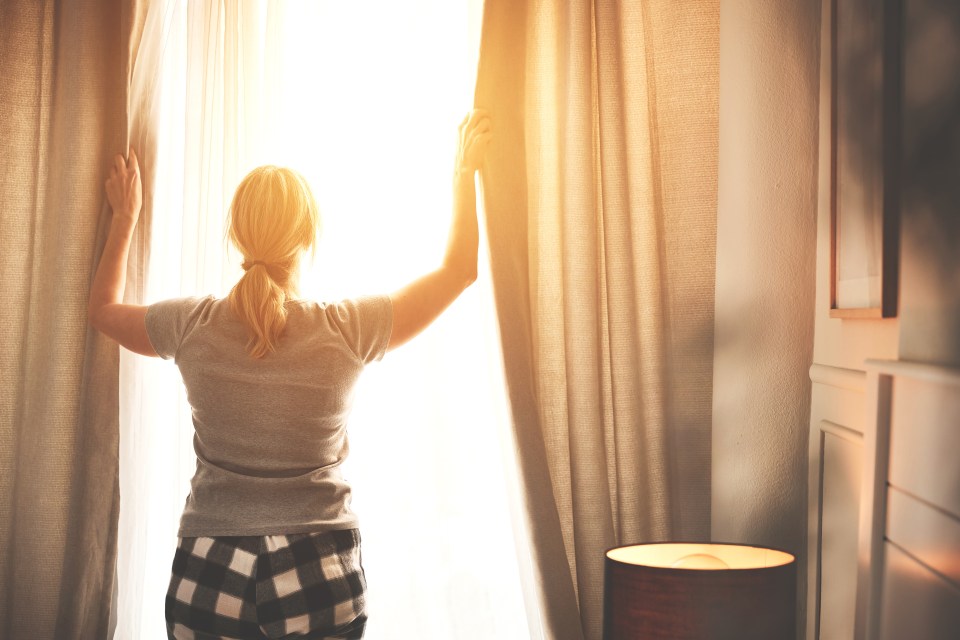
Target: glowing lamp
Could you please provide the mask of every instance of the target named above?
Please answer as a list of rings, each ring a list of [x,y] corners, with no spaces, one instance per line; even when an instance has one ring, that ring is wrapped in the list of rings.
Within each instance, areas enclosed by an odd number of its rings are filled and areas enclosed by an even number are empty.
[[[779,550],[748,546],[712,543],[655,543],[625,546],[608,550],[605,559],[604,603],[604,640],[788,640],[796,638],[796,560],[793,555]]]

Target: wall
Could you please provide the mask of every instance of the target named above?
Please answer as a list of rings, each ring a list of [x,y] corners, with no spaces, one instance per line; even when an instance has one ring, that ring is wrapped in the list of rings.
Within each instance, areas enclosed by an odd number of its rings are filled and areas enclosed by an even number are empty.
[[[830,246],[830,193],[829,68],[818,69],[820,3],[780,0],[764,3],[721,1],[720,171],[718,217],[712,526],[714,539],[764,543],[797,552],[800,563],[800,626],[807,624],[810,638],[819,627],[822,637],[852,637],[855,590],[860,466],[864,458],[863,435],[873,427],[866,422],[865,360],[901,360],[960,367],[960,168],[960,80],[954,71],[960,63],[960,6],[953,0],[906,0],[902,161],[902,241],[899,318],[879,320],[829,318]],[[817,552],[823,553],[825,576],[815,574]],[[945,479],[957,470],[944,468]],[[804,583],[809,568],[810,592]]]
[[[887,484],[884,499],[883,528],[875,527],[870,540],[882,549],[882,568],[872,571],[875,614],[860,616],[879,631],[880,640],[911,637],[939,640],[955,639],[960,621],[960,444],[960,249],[960,69],[960,4],[955,0],[905,0],[902,112],[901,195],[901,273],[899,354],[904,374],[892,381]]]
[[[930,366],[936,363],[960,365],[960,262],[955,251],[960,234],[958,173],[960,169],[960,86],[955,71],[960,61],[960,7],[952,0],[905,0],[900,32],[905,36],[901,140],[892,147],[899,179],[890,178],[890,188],[901,187],[900,317],[882,320],[829,318],[831,113],[830,50],[825,35],[821,38],[820,165],[816,313],[811,411],[808,499],[807,634],[806,638],[854,638],[855,629],[884,638],[954,638],[960,592],[908,557],[923,557],[944,575],[954,561],[950,543],[940,545],[948,552],[924,556],[931,540],[959,540],[960,531],[946,513],[957,513],[956,478],[960,478],[960,467],[949,453],[958,409],[954,389],[943,381],[956,378]],[[896,372],[899,377],[882,392],[876,372]],[[830,32],[829,0],[823,0],[823,35]],[[885,474],[888,461],[891,472],[877,483],[875,473]],[[864,364],[866,360],[896,361],[900,362]],[[897,103],[885,104],[896,113]]]
[[[960,367],[960,75],[960,5],[954,0],[908,0],[905,4],[905,36],[903,163],[901,313],[900,351],[902,359]]]
[[[798,554],[801,575],[805,566],[807,440],[810,392],[809,370],[813,349],[817,198],[819,54],[819,3],[782,0],[759,3],[748,0],[721,0],[720,137],[714,383],[712,535],[716,541],[740,541],[774,546]],[[804,593],[802,574],[797,593]]]

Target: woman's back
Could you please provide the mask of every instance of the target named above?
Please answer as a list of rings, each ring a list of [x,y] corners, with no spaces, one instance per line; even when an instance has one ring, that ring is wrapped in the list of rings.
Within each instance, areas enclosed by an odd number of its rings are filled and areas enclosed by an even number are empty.
[[[380,296],[326,305],[303,301],[287,301],[287,325],[275,351],[261,358],[251,358],[247,349],[249,334],[227,301],[211,297],[168,300],[151,306],[145,318],[150,341],[160,356],[175,359],[184,381],[196,431],[194,442],[198,464],[181,523],[180,536],[251,535],[356,527],[356,520],[349,508],[349,488],[340,475],[339,466],[347,454],[346,422],[355,382],[365,364],[383,356],[391,333],[392,312],[389,297]]]

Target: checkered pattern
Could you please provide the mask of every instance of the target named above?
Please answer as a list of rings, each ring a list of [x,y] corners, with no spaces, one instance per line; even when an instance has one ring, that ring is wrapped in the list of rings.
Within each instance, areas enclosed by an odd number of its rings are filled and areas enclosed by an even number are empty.
[[[356,529],[330,532],[246,537],[181,537],[175,555],[165,608],[168,638],[201,640],[226,639],[305,638],[362,639],[366,620],[364,609],[365,580],[360,558],[360,536]]]

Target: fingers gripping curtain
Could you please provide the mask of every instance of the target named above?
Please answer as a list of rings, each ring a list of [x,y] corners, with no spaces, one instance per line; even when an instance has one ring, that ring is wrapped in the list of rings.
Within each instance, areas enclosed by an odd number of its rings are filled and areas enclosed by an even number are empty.
[[[709,537],[710,443],[718,126],[719,11],[718,2],[547,0],[486,0],[476,103],[492,112],[497,132],[482,176],[494,283],[515,428],[547,628],[555,638],[599,638],[601,627],[603,550],[618,544],[657,539]]]
[[[0,550],[0,636],[7,638],[105,638],[109,631],[117,545],[118,489],[117,347],[88,327],[86,309],[89,284],[110,221],[102,186],[112,157],[126,148],[129,62],[142,12],[137,2],[88,0],[67,3],[5,0],[0,9],[0,133],[5,149],[0,159],[0,282],[0,340]],[[140,282],[135,272],[128,277],[128,295],[136,297]],[[134,246],[132,265],[140,263]]]

